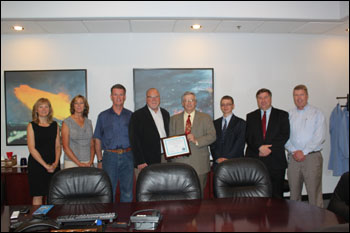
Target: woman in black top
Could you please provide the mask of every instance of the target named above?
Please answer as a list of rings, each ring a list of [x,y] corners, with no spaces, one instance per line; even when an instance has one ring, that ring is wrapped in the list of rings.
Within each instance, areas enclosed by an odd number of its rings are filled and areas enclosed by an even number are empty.
[[[43,205],[43,196],[47,196],[50,180],[54,173],[59,170],[59,164],[61,153],[61,149],[59,132],[59,128],[57,122],[53,121],[53,111],[49,100],[45,98],[41,98],[33,105],[32,116],[32,122],[29,123],[27,129],[27,141],[30,154],[28,164],[28,177],[30,189],[30,193],[33,198],[33,205]]]

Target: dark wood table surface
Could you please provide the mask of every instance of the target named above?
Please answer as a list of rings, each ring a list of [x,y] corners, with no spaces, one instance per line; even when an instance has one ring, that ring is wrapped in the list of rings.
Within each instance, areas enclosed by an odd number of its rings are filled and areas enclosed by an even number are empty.
[[[209,231],[213,232],[228,231],[311,231],[325,227],[346,223],[342,218],[327,210],[312,206],[306,203],[280,199],[266,198],[226,198],[222,199],[172,201],[133,203],[100,204],[82,205],[57,205],[49,212],[48,216],[52,218],[56,218],[61,215],[110,212],[116,211],[118,215],[117,222],[128,222],[131,214],[135,211],[145,209],[158,209],[162,213],[163,218],[156,231],[170,231],[175,232],[198,231]],[[20,206],[6,206],[2,208],[1,221],[1,227],[2,231],[8,231],[9,227],[9,217],[13,210],[21,208]],[[32,206],[29,214],[24,216],[22,214],[20,218],[30,218],[32,214],[39,206]],[[112,228],[108,224],[106,231],[133,231],[130,229],[125,230]]]

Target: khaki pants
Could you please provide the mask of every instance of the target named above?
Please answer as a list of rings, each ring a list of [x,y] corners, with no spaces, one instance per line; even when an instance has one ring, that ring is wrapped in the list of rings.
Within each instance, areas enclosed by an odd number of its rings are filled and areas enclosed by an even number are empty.
[[[306,155],[306,159],[302,162],[296,162],[291,154],[289,160],[288,173],[288,180],[290,188],[290,199],[293,200],[301,201],[301,197],[303,185],[304,181],[306,188],[307,192],[309,201],[310,204],[323,208],[322,185],[322,180],[323,160],[321,152],[314,152]]]
[[[204,194],[204,190],[206,186],[207,181],[208,173],[204,173],[206,174],[202,174],[198,175],[199,180],[201,188],[202,198],[203,200]]]

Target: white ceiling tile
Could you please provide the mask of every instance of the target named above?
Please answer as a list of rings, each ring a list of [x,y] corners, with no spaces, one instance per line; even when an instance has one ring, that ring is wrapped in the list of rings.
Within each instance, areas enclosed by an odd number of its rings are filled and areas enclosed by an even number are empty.
[[[48,32],[44,30],[34,21],[1,21],[1,33],[4,34],[27,34],[42,33],[46,33]],[[11,28],[14,26],[17,25],[24,27],[24,30],[22,31],[16,31]]]
[[[334,22],[336,23],[322,22],[310,22],[305,24],[293,31],[295,33],[300,33],[317,34],[321,34],[331,30],[342,24],[343,23]]]
[[[83,21],[39,21],[38,24],[45,30],[50,33],[83,33],[88,32],[87,28],[85,26],[82,22]]]
[[[252,32],[259,26],[264,22],[262,21],[222,21],[218,26],[215,31],[220,33],[223,32],[238,32],[247,33]]]
[[[83,22],[86,27],[90,33],[121,33],[130,32],[130,27],[129,20],[84,20]]]
[[[16,35],[27,34],[54,33],[122,33],[133,32],[140,33],[163,32],[174,32],[197,33],[203,32],[228,33],[235,33],[239,32],[246,33],[299,33],[336,35],[349,36],[349,33],[344,31],[349,25],[349,20],[341,22],[327,22],[273,21],[246,21],[211,19],[202,20],[190,19],[173,19],[169,20],[165,19],[140,20],[130,19],[91,19],[87,20],[72,20],[66,21],[62,20],[50,21],[45,20],[35,21],[1,20],[1,34],[12,34]],[[24,31],[18,32],[11,29],[16,24],[24,26]],[[198,30],[194,30],[189,27],[194,24],[198,24],[202,25],[202,29]]]
[[[349,36],[349,32],[345,30],[348,29],[349,29],[349,20],[347,20],[347,21],[334,28],[329,31],[327,31],[327,34],[334,35],[345,36]]]
[[[214,32],[219,24],[220,24],[221,20],[177,20],[175,24],[174,31],[175,32]],[[195,24],[198,24],[202,26],[202,28],[198,30],[195,30],[191,29],[191,26]]]
[[[288,22],[284,21],[266,21],[258,27],[254,32],[261,33],[288,33],[292,32],[296,29],[300,27],[307,22],[296,22],[292,21]]]
[[[172,30],[174,26],[175,20],[131,20],[131,31],[134,32],[138,33],[141,32],[172,32]]]

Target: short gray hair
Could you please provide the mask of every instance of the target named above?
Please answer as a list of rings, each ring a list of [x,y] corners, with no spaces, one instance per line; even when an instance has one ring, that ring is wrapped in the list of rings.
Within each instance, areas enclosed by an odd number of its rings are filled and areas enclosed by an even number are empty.
[[[193,95],[195,98],[196,101],[196,96],[193,92],[187,91],[182,95],[182,103],[184,101],[184,97],[188,95]]]

